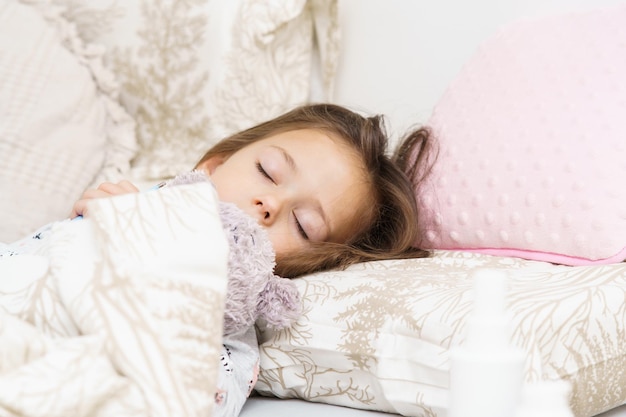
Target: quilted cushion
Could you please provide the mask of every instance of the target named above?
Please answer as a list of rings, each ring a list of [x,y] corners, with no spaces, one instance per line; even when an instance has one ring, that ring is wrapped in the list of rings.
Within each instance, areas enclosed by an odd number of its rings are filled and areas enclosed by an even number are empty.
[[[46,2],[34,0],[7,0],[0,2],[0,220],[0,241],[9,243],[20,238],[49,222],[61,219],[69,215],[73,204],[89,185],[106,180],[115,181],[124,177],[136,152],[135,123],[117,102],[118,87],[112,74],[104,68],[102,61],[103,50],[95,45],[82,42],[75,33],[74,27]]]
[[[425,214],[421,223],[425,238],[419,245],[431,248],[476,250],[480,252],[575,265],[621,261],[626,258],[626,188],[623,184],[626,172],[626,43],[626,6],[517,22],[502,28],[497,35],[486,41],[464,67],[436,106],[429,123],[441,146],[433,175],[424,188],[417,191],[418,200]]]

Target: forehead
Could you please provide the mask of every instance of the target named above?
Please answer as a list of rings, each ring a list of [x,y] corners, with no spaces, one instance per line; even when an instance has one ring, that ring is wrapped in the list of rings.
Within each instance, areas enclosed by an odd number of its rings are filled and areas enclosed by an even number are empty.
[[[358,157],[358,152],[350,147],[346,139],[333,132],[321,129],[302,128],[304,129],[296,129],[279,132],[269,135],[257,142],[279,142],[286,145],[301,146],[312,146],[329,147],[329,146],[342,148],[342,152],[352,153],[353,155]]]
[[[337,179],[352,180],[361,182],[369,179],[361,154],[349,144],[345,139],[334,133],[322,130],[310,129],[299,129],[279,133],[269,136],[257,142],[258,146],[276,146],[286,151],[299,166],[307,167],[312,164],[313,171],[323,175],[325,173],[343,173]]]

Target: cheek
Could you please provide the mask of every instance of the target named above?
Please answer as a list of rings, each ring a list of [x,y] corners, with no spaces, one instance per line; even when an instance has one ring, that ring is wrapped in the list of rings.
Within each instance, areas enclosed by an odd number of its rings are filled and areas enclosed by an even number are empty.
[[[338,223],[342,226],[338,232],[337,241],[339,243],[344,243],[351,240],[356,236],[361,234],[370,227],[371,227],[374,220],[374,213],[371,202],[364,199],[355,199],[343,206],[339,216],[342,220]],[[346,210],[344,209],[351,206],[352,210]]]
[[[280,233],[276,230],[272,230],[272,228],[267,229],[268,233],[269,239],[272,245],[272,247],[277,257],[284,255],[289,247],[289,242],[288,242],[284,233]]]
[[[266,229],[270,241],[277,258],[288,255],[288,253],[305,247],[305,243],[295,238],[286,227],[275,225],[273,225]]]
[[[220,201],[225,202],[233,203],[237,204],[237,202],[232,200],[234,196],[233,196],[230,188],[226,187],[221,187],[216,185],[217,194]]]
[[[217,191],[220,200],[226,202],[234,203],[239,206],[243,201],[243,197],[246,196],[248,184],[244,181],[237,180],[240,176],[227,175],[230,173],[218,169],[210,177]]]

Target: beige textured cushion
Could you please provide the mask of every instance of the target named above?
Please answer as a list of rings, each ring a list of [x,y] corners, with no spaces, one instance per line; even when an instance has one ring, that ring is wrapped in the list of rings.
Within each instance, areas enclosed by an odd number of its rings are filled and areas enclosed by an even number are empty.
[[[12,242],[48,222],[61,219],[69,215],[73,203],[91,183],[104,179],[118,179],[128,168],[135,151],[134,122],[116,102],[116,86],[110,73],[103,68],[100,58],[102,50],[80,41],[70,24],[45,2],[8,0],[0,2],[0,197],[0,242]]]
[[[438,252],[430,259],[388,261],[357,265],[346,271],[315,274],[296,280],[304,302],[304,315],[293,327],[281,332],[263,330],[261,334],[261,374],[256,388],[262,394],[298,398],[357,408],[388,411],[410,416],[445,416],[447,412],[449,349],[463,342],[466,318],[471,308],[472,271],[483,266],[507,270],[511,279],[508,305],[513,317],[515,329],[513,341],[527,352],[526,379],[567,379],[573,384],[572,409],[577,417],[591,416],[624,403],[626,399],[626,264],[571,267],[527,260],[457,252]]]
[[[66,8],[65,15],[76,23],[83,38],[107,46],[106,58],[122,84],[121,102],[136,119],[140,151],[133,163],[133,178],[156,179],[175,175],[192,167],[213,143],[227,135],[271,118],[309,100],[312,59],[315,34],[322,51],[323,74],[328,95],[331,88],[335,70],[338,40],[336,0],[292,0],[277,2],[261,0],[215,0],[183,2],[168,0],[154,3],[140,0],[113,1],[109,0],[52,0]]]

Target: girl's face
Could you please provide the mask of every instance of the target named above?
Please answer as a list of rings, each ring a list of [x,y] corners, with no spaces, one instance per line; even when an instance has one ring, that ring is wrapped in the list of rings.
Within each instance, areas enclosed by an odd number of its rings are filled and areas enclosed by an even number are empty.
[[[277,134],[255,142],[227,157],[213,157],[198,167],[208,173],[217,190],[220,200],[233,203],[265,227],[277,255],[286,254],[295,249],[305,248],[312,242],[345,242],[354,234],[360,232],[358,228],[370,214],[367,198],[370,188],[364,168],[358,154],[339,139],[334,139],[327,133],[315,130],[303,129]]]

